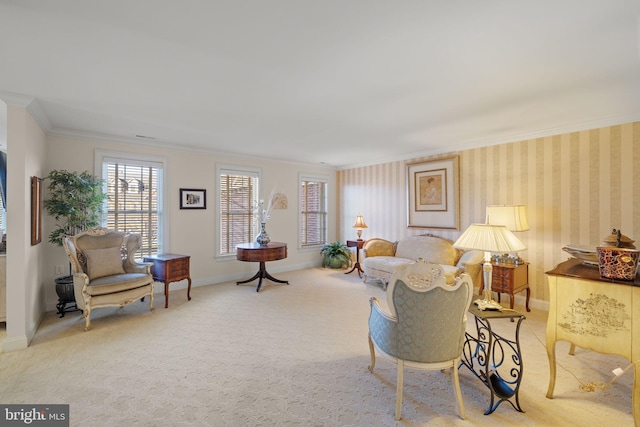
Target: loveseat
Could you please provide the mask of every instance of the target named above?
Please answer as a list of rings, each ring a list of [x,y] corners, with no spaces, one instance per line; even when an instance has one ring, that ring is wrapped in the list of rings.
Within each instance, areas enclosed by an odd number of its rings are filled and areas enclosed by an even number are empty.
[[[452,283],[456,277],[465,272],[470,275],[475,286],[480,286],[482,278],[482,266],[484,254],[479,251],[464,251],[453,247],[453,242],[438,236],[428,234],[408,237],[396,242],[392,242],[384,239],[376,238],[367,240],[363,247],[364,258],[362,263],[364,271],[363,276],[363,281],[377,280],[381,281],[385,290],[393,273],[398,266],[412,263],[419,259],[429,263],[440,264],[444,270],[447,283]]]

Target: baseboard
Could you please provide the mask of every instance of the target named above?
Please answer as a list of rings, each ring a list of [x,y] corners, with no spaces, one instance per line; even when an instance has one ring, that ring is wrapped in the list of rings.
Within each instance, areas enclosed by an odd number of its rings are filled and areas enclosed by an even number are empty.
[[[19,337],[11,338],[6,338],[1,344],[0,352],[8,352],[25,349],[28,347],[28,341],[27,336],[23,336]]]

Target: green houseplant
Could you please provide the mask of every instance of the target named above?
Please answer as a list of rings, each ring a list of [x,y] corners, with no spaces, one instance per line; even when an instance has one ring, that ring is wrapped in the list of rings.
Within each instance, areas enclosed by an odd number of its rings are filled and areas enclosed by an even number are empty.
[[[343,266],[351,266],[351,252],[347,246],[340,242],[337,241],[332,243],[323,245],[320,252],[323,257],[322,266],[336,269],[343,268]]]
[[[74,235],[89,228],[99,226],[99,216],[103,209],[103,203],[106,197],[102,190],[103,181],[86,171],[80,173],[63,170],[52,170],[45,179],[49,181],[47,188],[49,193],[48,198],[42,202],[46,212],[56,220],[56,227],[49,235],[49,242],[61,247],[65,236]],[[64,316],[66,304],[75,302],[72,275],[56,278],[56,289],[59,299],[57,306],[58,314]]]
[[[65,236],[74,235],[89,228],[99,225],[99,216],[102,212],[103,204],[106,196],[102,191],[103,181],[86,171],[80,173],[63,170],[52,170],[45,179],[49,181],[48,187],[49,197],[43,203],[45,210],[57,221],[57,226],[49,235],[49,241],[61,247]]]

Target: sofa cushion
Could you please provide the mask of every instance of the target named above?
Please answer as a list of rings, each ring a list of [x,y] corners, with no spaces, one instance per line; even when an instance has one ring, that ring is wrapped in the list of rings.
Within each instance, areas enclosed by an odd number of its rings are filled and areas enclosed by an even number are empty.
[[[414,260],[421,258],[425,261],[431,263],[449,265],[455,265],[457,257],[456,249],[452,245],[450,241],[434,236],[414,236],[399,240],[396,252],[396,257],[407,258]]]
[[[110,247],[112,248],[94,249],[88,249],[84,251],[87,262],[87,274],[90,280],[93,280],[101,277],[125,273],[121,256],[121,251],[120,247]]]
[[[152,276],[148,274],[136,273],[125,273],[123,274],[111,275],[98,278],[92,281],[87,288],[87,293],[92,296],[111,294],[119,292],[123,292],[131,289],[147,285],[153,282]]]

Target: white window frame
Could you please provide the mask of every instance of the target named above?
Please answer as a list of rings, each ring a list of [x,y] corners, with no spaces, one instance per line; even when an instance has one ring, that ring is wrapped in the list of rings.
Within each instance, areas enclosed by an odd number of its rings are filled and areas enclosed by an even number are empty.
[[[225,259],[236,259],[236,252],[230,253],[221,253],[220,249],[221,243],[222,233],[220,221],[221,205],[221,189],[220,191],[221,182],[220,178],[222,174],[228,175],[227,174],[243,176],[251,176],[255,178],[258,184],[255,193],[258,200],[261,198],[262,190],[262,170],[259,168],[245,166],[226,164],[216,164],[216,220],[215,233],[216,237],[215,244],[215,254],[216,258]],[[258,233],[258,225],[256,224],[254,231],[254,235],[250,236],[249,240],[252,241]]]
[[[158,202],[159,209],[158,216],[158,253],[162,253],[168,251],[170,247],[169,234],[169,210],[167,206],[168,176],[168,162],[166,158],[161,156],[156,156],[138,153],[100,150],[95,150],[94,173],[97,177],[104,180],[103,190],[106,194],[106,188],[107,184],[103,165],[106,161],[113,162],[113,161],[147,166],[162,167],[162,188],[159,196],[160,200]],[[101,224],[105,227],[107,220],[106,207],[101,217]]]
[[[320,174],[299,173],[298,190],[298,240],[298,248],[301,250],[315,250],[324,244],[328,238],[329,226],[328,222],[329,218],[329,176]],[[302,238],[301,234],[302,224],[302,201],[300,197],[300,190],[303,182],[314,181],[325,183],[326,189],[325,200],[326,218],[325,216],[324,242],[312,245],[302,245]]]

